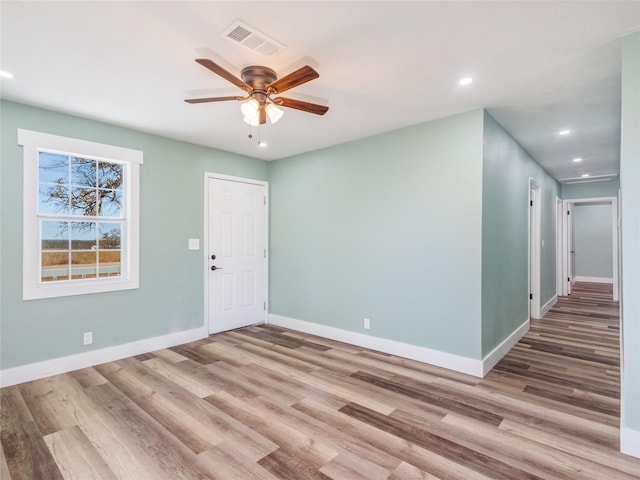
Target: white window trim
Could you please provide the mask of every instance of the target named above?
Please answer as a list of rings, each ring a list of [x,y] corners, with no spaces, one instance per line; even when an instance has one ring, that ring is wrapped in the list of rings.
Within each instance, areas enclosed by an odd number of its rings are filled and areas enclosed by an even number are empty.
[[[132,289],[139,288],[139,211],[140,197],[139,192],[140,166],[143,162],[143,152],[126,148],[21,129],[18,129],[18,144],[23,146],[24,181],[23,192],[23,300],[29,300]],[[75,155],[120,162],[124,164],[129,178],[125,185],[125,190],[128,225],[126,238],[123,238],[123,265],[121,277],[116,277],[65,282],[40,282],[39,257],[40,248],[38,210],[38,158],[40,150],[54,150]]]

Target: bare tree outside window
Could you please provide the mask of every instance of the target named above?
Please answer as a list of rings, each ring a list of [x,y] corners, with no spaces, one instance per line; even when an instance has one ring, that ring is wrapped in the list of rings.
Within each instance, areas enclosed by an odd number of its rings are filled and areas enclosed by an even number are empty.
[[[104,276],[120,275],[121,224],[117,221],[123,218],[123,183],[124,167],[118,163],[47,152],[39,152],[39,212],[43,215],[57,217],[42,222],[41,235],[42,256],[41,261],[41,281],[50,281],[58,279],[93,278]]]
[[[122,217],[122,190],[124,169],[121,164],[43,152],[40,162],[40,195],[39,202],[41,212],[88,217]]]

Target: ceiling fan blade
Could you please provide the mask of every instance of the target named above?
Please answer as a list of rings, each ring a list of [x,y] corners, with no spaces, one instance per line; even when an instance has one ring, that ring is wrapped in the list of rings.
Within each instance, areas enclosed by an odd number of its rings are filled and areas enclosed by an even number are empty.
[[[319,75],[311,66],[305,66],[275,81],[267,86],[268,91],[278,94],[319,77]]]
[[[186,99],[183,101],[193,104],[202,103],[213,102],[233,100],[243,100],[247,97],[237,96],[229,96],[225,97],[210,97],[206,98]]]
[[[237,86],[243,90],[249,92],[251,91],[251,87],[243,81],[232,74],[220,66],[209,59],[195,59],[196,62],[230,82]]]
[[[324,115],[329,109],[329,107],[317,104],[302,101],[289,98],[282,97],[278,97],[272,100],[277,105],[295,109],[319,115]]]

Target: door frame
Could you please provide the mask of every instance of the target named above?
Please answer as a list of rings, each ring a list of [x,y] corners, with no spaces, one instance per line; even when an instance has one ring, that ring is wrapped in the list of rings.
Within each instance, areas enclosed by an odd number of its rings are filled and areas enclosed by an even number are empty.
[[[540,206],[541,192],[540,186],[531,176],[529,179],[529,214],[528,218],[529,222],[528,228],[529,232],[528,246],[529,256],[529,265],[528,269],[529,273],[528,281],[529,293],[532,297],[529,301],[529,318],[539,319],[541,316],[540,286],[541,232],[541,210]]]
[[[563,239],[563,223],[564,215],[563,217],[564,208],[562,199],[556,195],[556,217],[555,221],[556,229],[555,235],[556,239],[556,296],[559,297],[563,295],[563,265],[562,261]]]
[[[593,198],[584,198],[563,200],[563,221],[562,242],[563,246],[561,259],[563,274],[562,278],[569,278],[569,258],[571,246],[569,244],[569,221],[566,213],[569,209],[577,204],[595,203],[610,204],[611,208],[612,242],[612,270],[613,298],[614,302],[619,300],[619,255],[618,234],[619,222],[618,197],[595,197]],[[562,281],[562,295],[567,296],[570,292],[568,282]]]
[[[562,273],[562,296],[570,296],[573,283],[573,279],[572,272],[574,268],[572,255],[573,241],[573,229],[572,218],[574,203],[563,200],[562,215],[563,215],[562,224],[562,242],[563,246],[561,251]]]
[[[265,242],[264,297],[265,301],[264,318],[264,324],[268,323],[269,301],[269,259],[270,255],[269,244],[269,182],[245,177],[233,176],[204,171],[204,218],[203,223],[204,227],[203,236],[203,255],[202,259],[204,267],[204,326],[207,331],[207,335],[211,335],[209,325],[209,315],[210,311],[209,298],[209,291],[210,285],[208,249],[209,241],[209,220],[210,216],[209,205],[209,196],[208,181],[212,179],[258,185],[264,187],[265,203],[264,201],[265,215]]]

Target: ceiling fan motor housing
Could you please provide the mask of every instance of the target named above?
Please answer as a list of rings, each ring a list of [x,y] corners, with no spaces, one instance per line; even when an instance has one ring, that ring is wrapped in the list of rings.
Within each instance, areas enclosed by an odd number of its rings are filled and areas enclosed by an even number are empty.
[[[248,66],[241,70],[241,79],[255,90],[263,90],[266,94],[266,87],[277,79],[277,76],[275,71],[267,67],[261,66]]]

